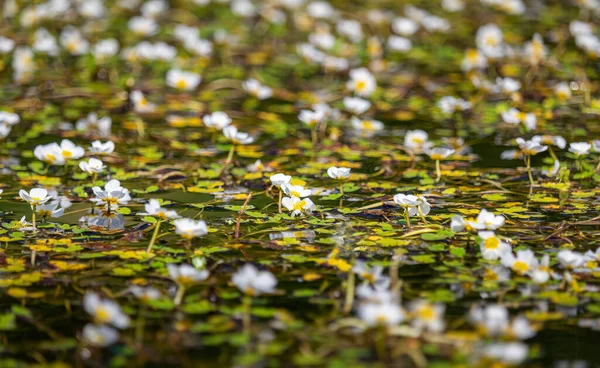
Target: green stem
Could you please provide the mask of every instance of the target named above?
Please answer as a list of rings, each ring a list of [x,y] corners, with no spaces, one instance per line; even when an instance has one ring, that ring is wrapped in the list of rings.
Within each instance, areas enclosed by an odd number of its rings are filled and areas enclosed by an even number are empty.
[[[159,230],[162,222],[160,219],[156,224],[155,229],[154,231],[148,247],[147,250],[148,253],[150,253],[154,244],[158,234],[159,234]]]
[[[233,143],[228,154],[225,165],[228,165],[232,161],[236,146],[235,147],[235,143],[234,145]]]
[[[37,205],[32,205],[32,225],[35,230],[36,228],[36,209]]]
[[[436,173],[437,177],[436,179],[436,183],[440,181],[441,177],[440,160],[436,160]]]
[[[251,313],[252,297],[248,295],[245,295],[243,299],[243,327],[244,333],[250,335],[251,329]]]
[[[556,155],[553,150],[551,145],[548,145],[548,150],[550,155],[553,159],[555,161],[558,159]]]
[[[409,211],[408,207],[405,207],[405,217],[407,224],[408,230],[411,230],[411,226],[410,219]]]
[[[281,214],[282,212],[282,204],[283,192],[281,188],[279,188],[279,192],[278,209],[278,213]]]
[[[384,325],[380,325],[376,327],[375,336],[375,343],[376,347],[377,355],[380,361],[385,362],[386,358],[386,328]]]
[[[531,163],[531,155],[527,155],[526,158],[526,163],[528,176],[530,183],[531,187],[532,186],[534,185],[534,181],[532,176]]]
[[[353,270],[351,269],[348,274],[348,276],[346,288],[346,294],[344,307],[343,312],[346,315],[350,313],[353,307],[354,298],[355,292],[355,275]]]
[[[420,206],[417,206],[417,207],[419,214],[420,217],[423,222],[423,223],[427,224],[427,222]]]
[[[340,197],[340,202],[339,207],[340,209],[343,208],[343,197],[344,195],[343,182],[340,182],[340,188],[339,186],[341,196]]]
[[[579,171],[582,172],[583,172],[583,155],[579,155],[578,157],[579,167]]]
[[[185,286],[181,285],[178,285],[178,289],[174,301],[175,306],[177,306],[181,305],[185,292],[186,291]]]
[[[142,346],[143,344],[144,337],[145,323],[145,309],[146,309],[144,304],[142,304],[139,309],[138,312],[138,316],[136,326],[135,335],[135,339],[138,346]]]

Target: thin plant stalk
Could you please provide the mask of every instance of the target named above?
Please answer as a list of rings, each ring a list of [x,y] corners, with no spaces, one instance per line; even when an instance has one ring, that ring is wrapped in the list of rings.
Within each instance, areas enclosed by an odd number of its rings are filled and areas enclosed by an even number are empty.
[[[35,230],[36,228],[36,209],[37,205],[33,205],[31,206],[32,210],[32,225]]]
[[[155,227],[152,237],[148,246],[147,251],[149,253],[151,252],[154,244],[159,233],[160,228],[162,221],[160,220],[158,220]]]
[[[339,188],[341,196],[340,197],[340,202],[339,207],[340,209],[343,208],[343,197],[344,195],[343,182],[340,182],[340,186]]]
[[[175,306],[177,306],[181,305],[186,289],[184,285],[179,284],[178,287],[176,295],[174,301]]]
[[[405,217],[407,224],[408,230],[411,230],[411,225],[410,221],[409,208],[407,207],[405,207]]]
[[[282,204],[283,192],[281,188],[279,188],[279,192],[278,207],[278,213],[281,214],[282,212]]]
[[[346,288],[346,293],[344,306],[343,313],[347,315],[348,314],[350,313],[353,307],[355,291],[355,275],[353,271],[354,270],[350,270],[348,274],[348,276]]]
[[[437,176],[435,181],[436,183],[440,181],[441,177],[440,160],[436,160],[436,174]]]
[[[528,176],[530,182],[530,186],[532,186],[535,184],[532,176],[531,163],[531,155],[527,155],[526,158],[526,165]]]
[[[251,313],[252,297],[249,295],[245,295],[242,302],[243,302],[243,314],[242,318],[244,334],[245,333],[249,335],[250,334],[251,326]]]

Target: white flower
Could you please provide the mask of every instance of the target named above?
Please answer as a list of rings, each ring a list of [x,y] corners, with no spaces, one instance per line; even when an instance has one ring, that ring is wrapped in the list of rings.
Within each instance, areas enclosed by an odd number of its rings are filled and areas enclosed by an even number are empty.
[[[282,205],[286,207],[290,211],[292,211],[291,216],[294,217],[300,215],[304,213],[311,214],[316,208],[313,202],[308,198],[303,198],[303,199],[293,196],[291,197],[284,197],[282,200]]]
[[[106,299],[102,299],[94,292],[89,292],[85,294],[83,301],[83,306],[86,312],[91,315],[96,323],[101,324],[110,324],[120,329],[123,329],[128,327],[130,323],[130,317],[123,313],[119,305],[114,301]]]
[[[369,96],[375,91],[376,85],[376,81],[374,76],[370,73],[368,69],[364,68],[360,68],[358,69],[354,69],[349,72],[350,79],[346,85],[347,89],[351,90],[356,94],[360,96]]]
[[[303,186],[299,185],[293,185],[289,183],[285,183],[281,185],[281,188],[285,194],[291,197],[303,198],[312,195],[312,191],[309,189],[305,189]]]
[[[526,113],[522,112],[515,108],[510,108],[510,109],[502,113],[502,117],[504,122],[511,124],[516,125],[520,123],[524,124],[528,130],[533,130],[536,128],[537,122],[536,116],[532,113]]]
[[[354,114],[359,115],[367,111],[371,106],[371,102],[368,101],[359,97],[344,97],[343,102],[345,109],[353,113]]]
[[[546,151],[548,147],[544,145],[541,145],[540,143],[533,140],[527,140],[527,141],[522,138],[517,138],[516,141],[519,146],[519,147],[524,155],[534,155],[538,153]]]
[[[203,122],[205,126],[219,130],[223,130],[226,127],[230,125],[232,121],[230,117],[224,112],[216,111],[211,114],[208,114],[203,117]]]
[[[148,203],[145,206],[145,212],[138,214],[144,216],[152,216],[157,217],[163,220],[170,219],[177,219],[182,216],[177,215],[177,212],[173,210],[169,210],[165,208],[161,207],[160,202],[156,199],[150,199]]]
[[[485,56],[489,58],[500,58],[504,56],[503,39],[503,33],[497,25],[493,24],[487,24],[479,28],[476,34],[476,44],[478,49],[482,51]]]
[[[411,321],[414,327],[420,330],[424,329],[433,332],[442,332],[445,327],[444,317],[445,307],[443,304],[433,304],[425,300],[416,300],[411,303],[408,309],[412,318]]]
[[[168,3],[163,0],[150,0],[142,5],[140,9],[141,12],[144,17],[149,17],[154,18],[168,11]]]
[[[290,182],[292,178],[291,176],[280,173],[279,173],[272,175],[270,178],[270,180],[274,186],[280,187],[286,184],[290,183]]]
[[[441,5],[444,10],[450,12],[458,12],[464,10],[466,4],[465,4],[464,0],[442,0],[442,1]]]
[[[178,69],[170,69],[166,75],[166,81],[167,85],[173,88],[180,90],[189,91],[194,89],[198,86],[201,81],[201,77],[198,73],[189,72]]]
[[[384,125],[381,121],[372,119],[361,119],[353,116],[351,119],[351,124],[353,128],[365,136],[371,136],[375,133],[380,131],[384,129]]]
[[[401,194],[397,194],[393,196],[393,201],[397,204],[406,209],[408,209],[408,213],[411,217],[419,215],[422,213],[422,215],[427,215],[431,209],[431,205],[428,203],[426,198],[422,196],[409,195]]]
[[[540,144],[557,146],[559,148],[564,149],[566,146],[566,139],[561,136],[541,135],[543,136],[537,135],[532,137],[532,140],[540,143]]]
[[[359,275],[362,279],[371,284],[377,284],[381,280],[386,278],[382,275],[383,271],[383,267],[380,266],[370,267],[363,261],[357,261],[353,267],[352,270],[355,274]]]
[[[255,139],[247,133],[241,132],[238,131],[237,127],[233,126],[234,125],[230,125],[222,129],[222,131],[225,137],[230,140],[235,144],[239,144],[244,145],[252,143]]]
[[[371,327],[378,326],[396,326],[404,320],[404,313],[398,304],[390,303],[376,303],[368,302],[366,303],[362,303],[358,308],[358,317]]]
[[[61,217],[64,213],[64,208],[58,208],[59,204],[58,202],[54,202],[50,203],[38,205],[36,208],[36,212],[40,215],[41,218],[57,218]]]
[[[252,78],[243,82],[242,85],[243,89],[253,96],[261,100],[262,100],[272,97],[272,89],[268,87],[261,84],[258,80]]]
[[[507,364],[514,365],[518,365],[522,363],[527,357],[529,352],[529,348],[526,344],[519,342],[510,342],[506,343],[493,343],[485,347],[484,351],[484,355],[491,358],[499,360]]]
[[[388,48],[393,51],[400,52],[406,52],[412,49],[412,41],[409,39],[404,37],[392,35],[388,37],[387,44]]]
[[[298,119],[302,122],[310,127],[314,127],[325,119],[325,114],[323,110],[312,111],[310,110],[301,110],[298,116]]]
[[[521,83],[518,81],[508,77],[504,78],[498,77],[496,79],[496,84],[501,91],[507,94],[510,94],[519,91],[521,88]]]
[[[85,172],[89,174],[99,173],[103,171],[106,167],[101,160],[95,158],[91,158],[87,161],[89,162],[81,161],[79,164],[80,169]]]
[[[13,126],[19,123],[20,122],[20,118],[18,114],[7,112],[9,111],[0,111],[0,124],[5,125]]]
[[[566,82],[561,82],[556,84],[553,88],[555,94],[558,99],[563,101],[568,99],[571,98],[572,94],[571,89],[568,83]]]
[[[109,346],[117,342],[119,338],[119,334],[117,330],[109,326],[103,325],[86,324],[83,329],[82,334],[83,340],[88,344],[93,346],[104,347]]]
[[[62,155],[62,151],[60,147],[57,143],[53,143],[45,145],[39,145],[34,149],[34,153],[35,157],[42,161],[51,165],[64,165],[66,161],[64,156]]]
[[[153,112],[156,108],[155,104],[149,102],[142,92],[138,90],[130,92],[130,99],[134,106],[134,111],[141,113],[146,113]]]
[[[406,134],[404,140],[404,146],[408,149],[417,153],[424,149],[424,148],[428,147],[428,135],[425,131],[421,130],[409,130]]]
[[[232,283],[242,292],[250,296],[256,296],[267,293],[273,293],[277,284],[277,281],[274,275],[268,271],[259,271],[256,267],[251,264],[245,264],[242,268],[232,275]]]
[[[101,0],[87,0],[79,3],[78,6],[79,13],[85,18],[96,19],[100,18],[104,16],[105,12],[104,2]]]
[[[504,266],[509,268],[520,275],[524,275],[538,267],[538,261],[534,254],[532,250],[526,249],[528,250],[518,250],[516,258],[511,251],[501,256],[501,261]]]
[[[547,47],[544,45],[542,37],[537,32],[531,41],[526,43],[524,47],[524,56],[528,58],[530,63],[533,65],[537,65],[544,60],[548,52]]]
[[[92,53],[96,59],[96,60],[103,61],[111,57],[116,55],[119,50],[119,41],[113,38],[106,38],[108,39],[101,40],[96,43],[92,49]]]
[[[542,284],[546,283],[550,277],[550,270],[549,265],[550,259],[549,255],[545,254],[542,258],[541,262],[527,273],[535,283]]]
[[[98,132],[102,137],[106,137],[110,135],[111,130],[112,122],[111,118],[107,116],[99,119],[96,113],[91,113],[85,118],[79,119],[76,123],[76,129],[79,131],[91,131]]]
[[[309,15],[314,18],[327,19],[331,18],[335,14],[335,10],[332,5],[328,2],[324,1],[313,1],[307,6],[306,10]]]
[[[188,264],[174,265],[176,264],[168,264],[167,268],[169,275],[173,281],[175,281],[178,285],[186,287],[198,282],[206,280],[209,276],[209,272],[206,270],[199,270]]]
[[[89,149],[92,154],[101,155],[109,155],[114,151],[115,147],[115,146],[114,142],[110,141],[103,143],[101,141],[97,140],[93,141],[91,146]]]
[[[352,169],[348,168],[332,166],[328,168],[327,173],[330,178],[335,179],[341,180],[349,178],[351,170]]]
[[[569,144],[569,148],[568,151],[573,153],[577,156],[587,155],[592,147],[593,146],[589,143],[585,142],[574,142]]]
[[[174,221],[173,223],[175,227],[175,233],[187,240],[190,240],[197,237],[201,237],[208,234],[208,230],[206,222],[202,220],[197,221],[189,218],[181,218]]]
[[[464,57],[461,63],[461,69],[466,72],[475,69],[483,69],[488,67],[488,61],[484,54],[478,49],[467,49]]]
[[[361,23],[356,20],[339,20],[336,25],[336,29],[339,34],[345,36],[351,41],[355,43],[359,42],[363,39],[364,35],[362,29]]]
[[[463,111],[471,108],[473,104],[461,98],[457,98],[452,96],[446,96],[439,99],[438,106],[443,113],[449,115],[455,112],[459,111]]]
[[[158,290],[150,286],[146,287],[142,287],[135,285],[131,285],[128,290],[136,297],[141,300],[145,302],[151,300],[155,300],[161,298],[161,292]]]
[[[110,210],[118,208],[118,205],[127,204],[131,199],[128,189],[121,187],[120,183],[117,179],[113,179],[105,184],[104,190],[98,186],[93,187],[92,190],[96,197],[89,200],[97,204],[104,204],[106,208]]]
[[[592,147],[595,152],[600,152],[600,140],[594,140],[592,143]]]
[[[0,36],[0,53],[2,54],[6,54],[12,51],[14,47],[15,43],[12,39],[7,38],[3,36]]]
[[[67,139],[63,139],[60,144],[59,149],[61,154],[65,161],[71,159],[78,159],[84,156],[85,152],[83,148],[79,146],[77,146],[71,141]]]
[[[66,48],[69,53],[73,55],[81,55],[87,53],[89,49],[89,42],[84,38],[79,30],[71,26],[67,26],[60,34],[60,42],[62,46]]]
[[[449,157],[455,153],[454,149],[445,148],[441,147],[438,147],[434,148],[430,148],[426,150],[426,154],[429,155],[432,160],[443,160]]]
[[[569,250],[562,250],[558,252],[557,257],[558,262],[566,269],[574,269],[583,266],[585,263],[585,256],[581,253]]]
[[[491,231],[481,231],[477,234],[481,239],[480,246],[480,250],[482,258],[489,260],[496,260],[501,258],[504,254],[510,253],[511,249],[510,245],[496,237],[495,233]]]
[[[501,335],[505,331],[509,324],[509,317],[508,310],[504,306],[497,304],[493,304],[486,306],[480,306],[472,308],[469,313],[469,320],[476,325],[483,332],[487,335],[493,337]]]
[[[471,228],[478,230],[496,230],[504,225],[505,221],[505,217],[501,215],[495,215],[491,212],[484,209],[482,209],[478,215],[475,223],[471,223]]]
[[[32,208],[38,205],[43,204],[50,200],[52,197],[48,196],[48,190],[41,188],[32,188],[29,193],[22,189],[19,192],[19,196],[24,200],[29,203]]]
[[[32,47],[36,52],[45,53],[49,55],[54,56],[58,55],[59,51],[59,47],[56,39],[46,28],[41,28],[35,31],[34,40]]]
[[[135,16],[130,18],[128,22],[128,28],[134,33],[141,36],[150,36],[154,35],[158,33],[159,27],[158,23],[154,19],[146,17],[139,16]]]
[[[407,18],[399,17],[393,20],[392,24],[392,28],[394,32],[400,35],[405,36],[410,36],[414,34],[419,28],[419,24],[411,19]]]

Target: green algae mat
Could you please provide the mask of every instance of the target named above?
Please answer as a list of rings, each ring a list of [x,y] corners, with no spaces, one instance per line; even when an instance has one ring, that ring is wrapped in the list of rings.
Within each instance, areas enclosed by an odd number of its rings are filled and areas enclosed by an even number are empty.
[[[590,367],[599,365],[600,317],[600,63],[599,0],[435,0],[431,1],[211,0],[3,0],[0,7],[0,367],[544,367]]]

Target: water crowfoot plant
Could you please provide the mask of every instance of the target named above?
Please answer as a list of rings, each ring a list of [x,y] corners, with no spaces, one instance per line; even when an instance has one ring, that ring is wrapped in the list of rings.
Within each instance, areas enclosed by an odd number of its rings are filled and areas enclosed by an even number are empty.
[[[48,196],[48,190],[41,188],[33,188],[28,192],[22,189],[19,192],[19,196],[30,205],[32,212],[32,225],[35,230],[36,228],[36,216],[37,206],[41,205],[49,201],[52,197]]]
[[[177,285],[177,292],[173,301],[176,306],[181,305],[184,296],[187,289],[194,284],[206,280],[209,276],[209,272],[206,270],[199,270],[188,264],[183,264],[179,265],[169,264],[167,267],[168,273],[170,277]]]
[[[256,297],[262,294],[269,294],[274,292],[277,284],[277,280],[271,272],[267,271],[259,271],[253,264],[245,264],[242,268],[232,275],[231,282],[244,294],[243,301],[243,322],[244,332],[248,334],[250,333],[251,323],[251,312],[252,298]]]
[[[167,220],[172,220],[180,218],[182,216],[177,215],[176,211],[172,210],[168,210],[162,207],[160,201],[156,199],[151,199],[145,206],[145,212],[139,214],[140,216],[144,216],[151,217],[155,224],[155,228],[151,239],[147,249],[148,253],[152,252],[152,249],[155,242],[160,231],[160,227],[162,223]]]

